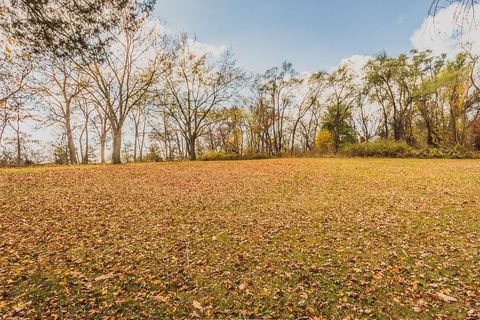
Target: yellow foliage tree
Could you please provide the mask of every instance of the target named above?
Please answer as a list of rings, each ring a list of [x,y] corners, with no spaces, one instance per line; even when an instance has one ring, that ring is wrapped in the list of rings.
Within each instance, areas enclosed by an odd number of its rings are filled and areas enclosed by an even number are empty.
[[[315,146],[316,150],[322,153],[332,152],[333,143],[333,139],[332,135],[329,130],[323,129],[317,133],[315,140]]]

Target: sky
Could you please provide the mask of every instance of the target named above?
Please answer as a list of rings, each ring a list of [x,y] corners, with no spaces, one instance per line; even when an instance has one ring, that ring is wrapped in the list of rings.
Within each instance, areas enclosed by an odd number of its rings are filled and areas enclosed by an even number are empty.
[[[415,32],[421,30],[429,9],[430,0],[246,0],[157,0],[154,16],[164,22],[168,28],[175,32],[183,31],[196,35],[199,41],[215,46],[231,48],[237,59],[239,65],[252,72],[261,72],[286,60],[293,63],[296,70],[310,72],[321,70],[329,70],[350,56],[373,56],[383,51],[393,55],[409,51],[413,47],[411,39]],[[418,42],[428,42],[429,34]]]

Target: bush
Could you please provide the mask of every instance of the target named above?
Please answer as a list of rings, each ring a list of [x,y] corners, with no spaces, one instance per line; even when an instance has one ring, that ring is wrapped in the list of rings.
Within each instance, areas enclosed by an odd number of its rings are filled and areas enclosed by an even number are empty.
[[[333,139],[332,135],[329,130],[323,129],[317,133],[317,134],[315,138],[315,147],[317,151],[321,153],[325,153],[332,152],[333,148]]]
[[[242,159],[249,159],[254,160],[267,159],[272,157],[267,153],[262,152],[258,153],[253,152],[246,152],[242,157]]]
[[[203,161],[217,161],[240,160],[254,160],[267,159],[272,157],[266,153],[260,152],[262,153],[256,153],[247,151],[242,155],[233,152],[229,153],[223,152],[219,152],[210,150],[198,156],[198,160]]]
[[[152,144],[150,147],[148,152],[145,157],[145,161],[148,162],[159,162],[163,161],[163,159],[161,155],[159,146],[156,144]]]
[[[409,157],[430,159],[434,158],[443,159],[480,159],[480,153],[461,146],[457,146],[449,149],[445,148],[434,148],[418,150],[413,149],[405,143],[385,140],[379,140],[379,141],[357,144],[348,144],[343,146],[342,150],[342,154],[353,157],[387,157],[398,158]]]
[[[210,150],[198,156],[198,160],[205,161],[216,161],[233,160],[237,160],[241,159],[240,155],[239,155],[235,153],[231,153],[219,152]]]
[[[385,140],[379,140],[379,141],[356,144],[345,144],[342,148],[342,153],[348,156],[355,157],[388,157],[399,158],[412,156],[413,152],[412,148],[403,142],[397,142]]]
[[[427,158],[450,159],[480,159],[480,152],[474,151],[461,146],[457,146],[449,149],[445,148],[435,148],[419,150],[415,152],[415,157],[422,158]]]
[[[480,151],[480,119],[477,119],[473,121],[471,125],[471,140],[472,144],[476,149],[476,150]]]

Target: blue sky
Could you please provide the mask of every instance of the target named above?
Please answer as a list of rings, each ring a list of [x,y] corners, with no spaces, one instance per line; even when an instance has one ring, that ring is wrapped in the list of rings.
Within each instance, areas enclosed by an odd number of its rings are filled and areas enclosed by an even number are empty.
[[[167,27],[175,31],[184,31],[196,35],[199,41],[213,45],[225,45],[232,49],[240,65],[250,71],[260,72],[285,60],[292,62],[298,71],[315,71],[321,69],[329,69],[339,64],[342,59],[355,55],[373,55],[384,50],[391,54],[409,51],[412,47],[410,39],[415,30],[420,28],[428,12],[430,0],[202,0],[158,0],[154,15],[165,23]]]

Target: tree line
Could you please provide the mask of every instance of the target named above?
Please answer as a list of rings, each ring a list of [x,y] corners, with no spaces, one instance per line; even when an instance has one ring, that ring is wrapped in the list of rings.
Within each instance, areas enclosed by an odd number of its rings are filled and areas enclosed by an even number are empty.
[[[114,26],[94,18],[90,29],[74,23],[72,32],[91,34],[99,29],[94,22],[100,23],[103,31],[96,41],[85,41],[83,37],[64,38],[67,48],[47,37],[41,29],[17,28],[5,38],[0,60],[0,160],[2,164],[22,164],[39,160],[39,155],[33,152],[39,139],[34,132],[40,128],[54,132],[56,138],[46,150],[56,162],[72,164],[96,162],[149,161],[187,159],[194,160],[200,155],[211,153],[235,154],[241,157],[272,156],[321,152],[339,152],[344,144],[365,143],[380,139],[404,142],[415,148],[447,148],[458,147],[480,150],[480,88],[477,55],[467,50],[454,57],[416,51],[392,57],[383,52],[360,66],[349,61],[328,72],[299,73],[287,62],[256,75],[249,74],[239,67],[230,51],[214,52],[187,34],[172,35],[164,32],[162,26],[148,17],[149,1],[129,6],[125,4],[110,10],[115,20]],[[38,35],[36,39],[22,38],[26,33]]]

